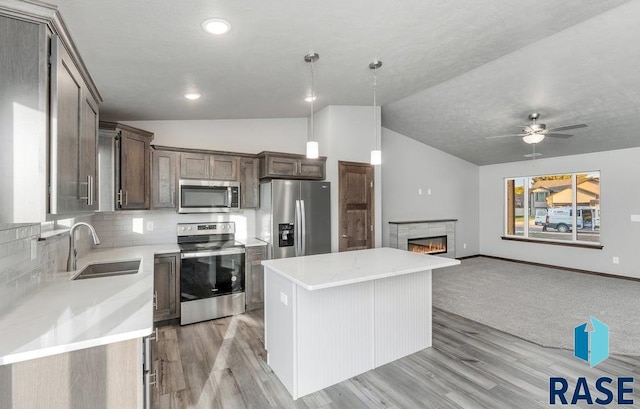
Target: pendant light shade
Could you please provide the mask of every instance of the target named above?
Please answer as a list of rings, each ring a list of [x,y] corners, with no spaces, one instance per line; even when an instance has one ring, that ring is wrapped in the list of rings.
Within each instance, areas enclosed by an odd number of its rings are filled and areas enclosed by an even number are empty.
[[[310,129],[308,139],[306,146],[306,157],[310,159],[315,159],[319,157],[319,145],[317,141],[315,141],[314,128],[314,103],[316,96],[314,89],[314,66],[315,62],[319,59],[319,55],[316,53],[310,53],[304,56],[304,61],[310,64],[311,76],[311,92],[309,100],[310,104]]]
[[[379,145],[378,125],[377,116],[377,71],[382,65],[382,61],[378,60],[375,60],[369,64],[369,68],[373,71],[374,80],[373,78],[373,118],[374,140],[374,148],[371,152],[370,159],[370,165],[380,165],[382,162],[382,154]]]
[[[308,141],[306,145],[306,157],[310,159],[317,159],[319,156],[319,145],[317,141]]]

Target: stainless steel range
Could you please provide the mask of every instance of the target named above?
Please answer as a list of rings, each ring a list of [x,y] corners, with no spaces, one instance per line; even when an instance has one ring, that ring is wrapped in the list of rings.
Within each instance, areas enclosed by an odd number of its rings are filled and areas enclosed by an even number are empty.
[[[177,224],[177,239],[181,252],[181,325],[243,313],[245,309],[245,249],[243,244],[235,241],[235,224],[231,222],[210,222],[191,224]]]

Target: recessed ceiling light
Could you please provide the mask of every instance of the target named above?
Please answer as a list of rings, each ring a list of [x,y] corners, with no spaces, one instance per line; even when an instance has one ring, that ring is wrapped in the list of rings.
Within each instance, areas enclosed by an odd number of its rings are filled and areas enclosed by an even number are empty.
[[[307,102],[315,101],[317,98],[317,96],[309,96],[311,95],[307,96],[303,99]]]
[[[205,31],[212,34],[219,35],[224,34],[230,31],[231,27],[230,23],[225,20],[216,18],[214,19],[209,19],[203,22],[202,26]]]
[[[196,100],[200,98],[201,96],[201,94],[197,93],[188,93],[183,96],[187,99],[192,100]]]

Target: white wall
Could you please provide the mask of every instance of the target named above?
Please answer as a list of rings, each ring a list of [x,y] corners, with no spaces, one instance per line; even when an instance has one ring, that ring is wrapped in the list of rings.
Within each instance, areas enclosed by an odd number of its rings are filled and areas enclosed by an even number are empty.
[[[640,241],[640,223],[631,221],[631,214],[640,214],[640,190],[638,179],[640,172],[640,148],[627,149],[528,161],[484,166],[480,167],[480,253],[489,255],[634,277],[640,277],[640,252],[638,248]],[[601,170],[601,244],[605,247],[600,250],[518,242],[501,240],[504,230],[504,178],[508,177],[589,171]],[[616,265],[611,262],[614,256],[620,257],[620,264]]]
[[[308,128],[308,118],[279,118],[275,119],[242,119],[220,120],[172,120],[150,121],[128,121],[122,123],[155,133],[153,144],[158,145],[197,149],[202,149],[249,153],[258,153],[266,150],[301,154],[305,153]]]
[[[478,254],[480,249],[479,238],[479,166],[443,152],[388,129],[382,127],[382,180],[383,192],[382,205],[383,245],[389,245],[389,221],[398,221],[440,219],[459,219],[456,223],[456,257],[461,257]],[[422,189],[422,195],[418,194],[418,189]]]
[[[326,173],[326,179],[332,183],[331,189],[332,215],[331,219],[332,233],[332,251],[337,252],[339,247],[338,226],[338,197],[339,193],[338,184],[339,180],[338,161],[348,161],[370,163],[370,152],[375,144],[374,137],[373,108],[369,106],[328,106],[314,116],[315,122],[315,136],[319,143],[320,156],[327,156]],[[382,199],[381,166],[376,166],[374,170],[375,246],[379,248],[382,244]],[[380,108],[378,107],[377,123],[375,126],[380,130]]]

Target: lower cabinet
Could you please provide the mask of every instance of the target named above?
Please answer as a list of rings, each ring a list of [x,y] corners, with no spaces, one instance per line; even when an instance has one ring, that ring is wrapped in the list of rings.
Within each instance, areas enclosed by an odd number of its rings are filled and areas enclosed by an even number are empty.
[[[264,268],[261,263],[266,257],[266,246],[246,247],[246,259],[245,264],[246,272],[245,276],[246,282],[246,311],[262,308],[264,305]]]
[[[0,366],[0,408],[7,409],[78,408],[120,409],[124,408],[139,409],[144,408],[144,392],[142,344],[140,338],[34,359],[13,364]]]
[[[157,255],[154,259],[154,322],[177,318],[180,316],[180,281],[179,277],[180,263],[180,254],[169,254],[167,255]]]

